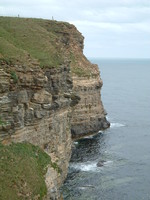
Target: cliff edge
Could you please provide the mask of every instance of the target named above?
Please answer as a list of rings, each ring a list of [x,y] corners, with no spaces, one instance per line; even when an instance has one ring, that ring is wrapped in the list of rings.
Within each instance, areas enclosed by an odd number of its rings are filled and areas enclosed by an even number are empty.
[[[74,26],[68,23],[38,19],[28,19],[18,18],[0,17],[0,139],[1,143],[6,145],[11,143],[26,142],[31,143],[40,147],[50,156],[53,166],[49,165],[45,177],[45,181],[47,188],[47,199],[58,199],[60,198],[58,189],[66,177],[71,153],[71,144],[72,146],[71,132],[73,139],[87,134],[91,134],[105,128],[110,127],[105,117],[105,112],[100,97],[100,91],[102,84],[97,66],[90,63],[83,54],[83,37]]]

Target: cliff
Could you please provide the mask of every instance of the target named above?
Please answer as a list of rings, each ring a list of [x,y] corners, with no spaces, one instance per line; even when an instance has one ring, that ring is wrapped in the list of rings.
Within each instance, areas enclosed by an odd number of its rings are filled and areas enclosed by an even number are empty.
[[[93,65],[87,60],[83,54],[83,37],[74,26],[64,22],[60,22],[38,19],[28,19],[0,17],[0,139],[3,144],[9,144],[13,142],[29,142],[42,148],[51,158],[52,163],[55,163],[55,168],[49,165],[45,178],[48,191],[47,198],[54,199],[59,197],[58,189],[64,180],[67,174],[67,170],[71,153],[71,131],[73,138],[80,137],[86,134],[91,134],[105,128],[110,127],[105,117],[105,112],[100,97],[100,90],[102,83],[97,65]]]

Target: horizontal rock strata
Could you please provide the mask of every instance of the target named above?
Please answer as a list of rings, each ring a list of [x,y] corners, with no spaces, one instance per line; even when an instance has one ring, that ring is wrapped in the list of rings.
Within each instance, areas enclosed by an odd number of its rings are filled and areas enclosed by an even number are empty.
[[[88,134],[92,134],[97,132],[110,126],[106,119],[106,114],[101,99],[100,92],[102,85],[102,81],[100,77],[98,66],[91,64],[83,54],[83,42],[84,38],[80,32],[72,25],[68,23],[38,19],[29,19],[0,17],[0,40],[1,44],[0,61],[0,141],[4,144],[9,144],[12,142],[29,142],[40,147],[49,154],[52,160],[56,165],[57,170],[49,165],[45,179],[47,185],[48,191],[47,199],[59,199],[59,188],[66,177],[71,153],[71,143],[72,145],[71,133],[73,138],[78,138]]]
[[[109,123],[106,119],[106,113],[103,106],[101,99],[100,90],[102,86],[102,81],[98,75],[96,78],[84,78],[74,77],[73,79],[74,91],[77,92],[81,99],[78,105],[75,106],[74,110],[74,114],[72,120],[72,125],[71,130],[73,139],[74,138],[79,138],[86,135],[91,134],[93,134],[101,130],[108,128],[110,124]]]
[[[52,162],[55,162],[60,169],[60,174],[54,168],[49,168],[46,177],[46,182],[49,188],[48,192],[52,199],[59,194],[57,190],[67,175],[67,170],[71,153],[71,147],[70,118],[72,105],[78,103],[78,98],[76,97],[73,101],[71,98],[75,94],[72,94],[72,83],[70,75],[70,69],[68,65],[63,65],[58,69],[53,68],[41,70],[38,66],[33,67],[23,66],[11,66],[11,71],[9,66],[5,64],[0,67],[0,107],[1,120],[3,121],[3,125],[0,126],[0,139],[4,144],[8,144],[12,142],[29,142],[42,148],[51,156]],[[12,69],[15,73],[17,78],[17,82],[15,82],[11,75]]]

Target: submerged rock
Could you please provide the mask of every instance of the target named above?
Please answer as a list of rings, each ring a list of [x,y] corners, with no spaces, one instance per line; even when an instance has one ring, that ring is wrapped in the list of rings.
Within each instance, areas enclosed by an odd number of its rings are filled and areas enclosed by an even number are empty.
[[[99,162],[98,160],[97,167],[103,167],[105,162],[104,160],[100,160]]]

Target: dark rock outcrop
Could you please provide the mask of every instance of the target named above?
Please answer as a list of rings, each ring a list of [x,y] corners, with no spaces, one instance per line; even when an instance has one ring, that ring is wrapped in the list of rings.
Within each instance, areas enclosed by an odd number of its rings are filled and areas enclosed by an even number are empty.
[[[105,162],[104,160],[100,160],[99,162],[98,160],[97,167],[103,167]]]

